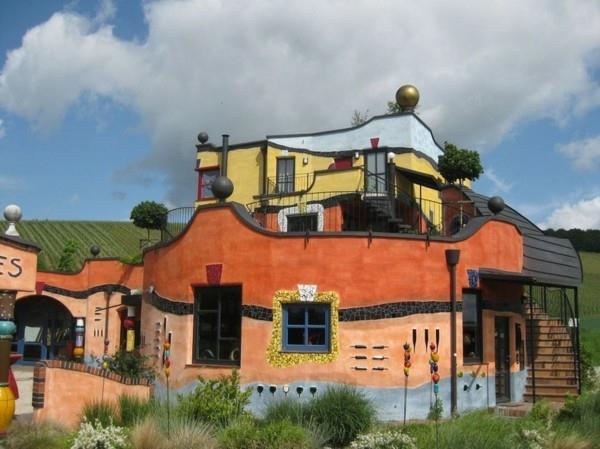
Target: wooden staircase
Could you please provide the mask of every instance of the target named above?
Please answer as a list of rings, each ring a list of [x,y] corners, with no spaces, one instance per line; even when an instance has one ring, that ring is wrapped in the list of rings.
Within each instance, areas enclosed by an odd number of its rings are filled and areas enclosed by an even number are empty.
[[[526,402],[533,402],[533,377],[535,368],[535,392],[536,400],[544,399],[553,402],[564,402],[566,395],[578,395],[578,376],[574,346],[567,328],[560,320],[551,318],[539,307],[534,304],[532,315],[527,309],[527,333],[533,328],[533,334],[528,337],[533,340],[534,369],[531,363],[531,353],[528,358],[528,374],[524,398]],[[531,352],[529,340],[526,345],[529,354]]]

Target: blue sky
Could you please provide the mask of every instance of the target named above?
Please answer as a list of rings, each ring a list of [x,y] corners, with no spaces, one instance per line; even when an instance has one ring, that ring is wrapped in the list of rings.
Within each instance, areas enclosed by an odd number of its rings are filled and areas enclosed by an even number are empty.
[[[172,207],[190,205],[195,195],[194,148],[196,133],[206,130],[216,143],[222,133],[230,133],[232,143],[263,138],[267,134],[314,131],[347,126],[355,109],[379,115],[402,83],[416,84],[422,93],[418,114],[431,126],[439,143],[447,140],[481,152],[486,172],[474,188],[489,195],[498,194],[541,226],[600,228],[600,3],[593,1],[567,2],[521,1],[474,2],[410,2],[328,1],[109,1],[3,0],[0,7],[0,205],[19,203],[28,219],[127,219],[132,206],[144,199],[162,200]]]

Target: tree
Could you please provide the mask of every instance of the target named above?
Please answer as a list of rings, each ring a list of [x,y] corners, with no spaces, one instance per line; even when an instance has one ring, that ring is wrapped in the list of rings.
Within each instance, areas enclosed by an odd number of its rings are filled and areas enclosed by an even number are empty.
[[[439,171],[448,183],[454,183],[458,180],[461,185],[464,179],[473,180],[477,179],[484,171],[479,155],[478,151],[457,148],[454,144],[445,142],[444,148],[445,150],[443,155],[439,157],[438,162]]]
[[[148,239],[150,239],[150,230],[153,229],[158,230],[163,228],[166,223],[166,221],[168,210],[164,204],[151,201],[143,201],[138,204],[132,209],[130,217],[132,219],[135,226],[146,229],[148,233]]]
[[[57,270],[60,272],[73,272],[77,269],[77,265],[76,255],[79,249],[79,245],[75,241],[71,240],[67,240],[64,246],[60,257],[57,266]]]
[[[351,126],[354,127],[364,124],[368,119],[368,108],[364,113],[358,110],[354,110],[351,120]]]
[[[394,101],[388,101],[387,104],[387,114],[393,114],[402,112],[400,105],[398,104],[396,100],[392,100]]]

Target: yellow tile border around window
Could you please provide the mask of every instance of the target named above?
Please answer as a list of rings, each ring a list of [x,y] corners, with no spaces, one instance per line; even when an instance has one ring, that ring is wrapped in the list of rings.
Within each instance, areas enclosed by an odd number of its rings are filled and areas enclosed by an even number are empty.
[[[338,356],[339,351],[338,332],[338,317],[339,297],[337,293],[333,292],[322,292],[315,295],[314,303],[326,303],[331,305],[330,318],[330,351],[326,353],[310,353],[282,352],[282,342],[283,327],[282,318],[282,304],[298,303],[307,304],[311,304],[307,302],[301,302],[299,293],[296,291],[277,291],[273,298],[273,308],[272,335],[270,343],[267,350],[267,360],[272,366],[279,367],[288,367],[303,363],[328,363],[334,361]]]

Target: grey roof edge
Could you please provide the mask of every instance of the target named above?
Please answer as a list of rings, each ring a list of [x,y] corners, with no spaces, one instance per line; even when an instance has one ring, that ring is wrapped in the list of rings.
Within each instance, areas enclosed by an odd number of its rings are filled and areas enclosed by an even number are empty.
[[[11,246],[28,251],[33,251],[39,253],[42,249],[40,245],[34,242],[29,241],[22,238],[18,236],[9,236],[4,234],[0,234],[0,241],[1,241]]]
[[[363,127],[376,120],[387,119],[403,116],[412,116],[422,125],[427,129],[431,136],[435,145],[444,153],[444,148],[438,143],[430,127],[416,114],[412,111],[408,112],[402,112],[390,114],[380,114],[372,117],[360,125],[341,128],[331,130],[327,130],[315,132],[303,133],[284,134],[268,135],[266,136],[267,140],[278,138],[289,138],[307,136],[317,136],[349,131]]]
[[[570,254],[577,262],[576,268],[579,274],[579,283],[583,282],[583,271],[580,257],[569,239],[546,236],[541,229],[530,220],[509,205],[505,205],[505,210],[515,215],[519,220],[513,219],[503,211],[498,214],[497,217],[502,217],[519,228],[524,236],[540,242],[539,250],[545,251],[550,254],[555,252],[549,245],[559,246],[570,252]],[[478,209],[477,202],[480,201],[485,202],[485,208],[490,197],[488,197],[463,186],[460,187],[456,186],[468,198],[473,201]],[[559,277],[549,273],[546,277],[542,274],[537,276],[539,278],[544,278],[548,281],[554,282],[558,285],[563,285],[564,281]],[[524,239],[524,246],[523,250],[524,256],[524,260],[527,253],[527,246]],[[550,256],[544,261],[549,264],[554,264]],[[524,266],[524,273],[528,269]],[[534,230],[528,229],[530,226]],[[572,286],[572,283],[567,284]]]

